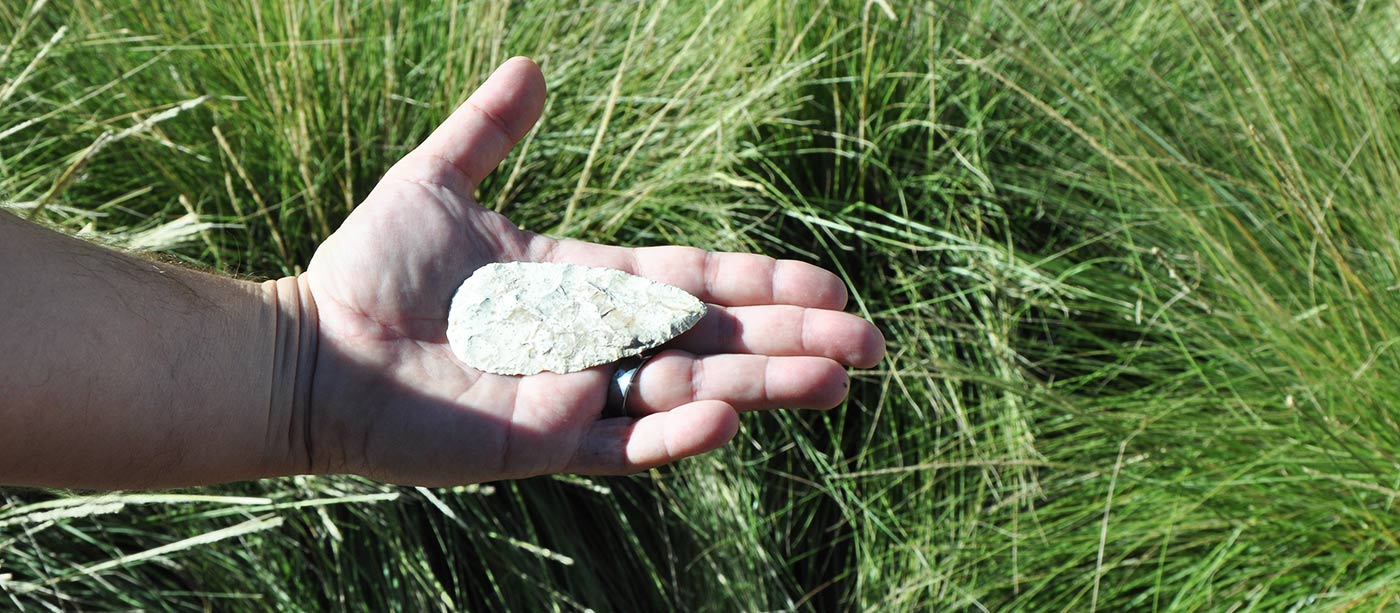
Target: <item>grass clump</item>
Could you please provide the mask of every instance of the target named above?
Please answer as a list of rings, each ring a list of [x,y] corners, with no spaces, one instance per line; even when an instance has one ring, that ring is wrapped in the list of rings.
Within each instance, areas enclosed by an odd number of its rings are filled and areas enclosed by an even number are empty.
[[[816,2],[673,2],[565,7],[551,3],[187,3],[152,16],[137,5],[2,8],[0,188],[7,206],[54,224],[238,274],[292,273],[377,179],[503,57],[526,53],[542,61],[553,94],[543,122],[481,190],[481,201],[532,229],[622,244],[682,243],[798,257],[833,268],[851,283],[854,309],[876,320],[891,343],[886,364],[855,376],[849,405],[833,413],[749,416],[735,450],[629,479],[552,478],[458,489],[391,488],[346,478],[276,480],[202,493],[67,499],[10,491],[0,509],[0,593],[18,608],[359,609],[1268,610],[1387,608],[1396,596],[1397,534],[1397,310],[1400,55],[1394,6],[1344,3]]]

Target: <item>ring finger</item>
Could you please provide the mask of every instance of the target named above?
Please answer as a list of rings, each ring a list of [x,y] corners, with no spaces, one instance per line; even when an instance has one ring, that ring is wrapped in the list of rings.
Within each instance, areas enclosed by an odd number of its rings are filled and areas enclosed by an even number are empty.
[[[732,307],[710,305],[705,317],[690,330],[676,339],[671,346],[698,354],[748,354],[778,356],[814,356],[828,358],[849,366],[868,368],[878,363],[885,351],[884,341],[878,329],[865,319],[844,312],[783,305]]]
[[[741,412],[781,408],[830,409],[843,402],[849,387],[848,375],[840,364],[828,358],[806,356],[776,357],[760,355],[725,354],[700,356],[677,350],[668,350],[649,360],[638,373],[627,403],[627,411],[636,416],[666,411],[695,401],[706,400],[722,400]]]

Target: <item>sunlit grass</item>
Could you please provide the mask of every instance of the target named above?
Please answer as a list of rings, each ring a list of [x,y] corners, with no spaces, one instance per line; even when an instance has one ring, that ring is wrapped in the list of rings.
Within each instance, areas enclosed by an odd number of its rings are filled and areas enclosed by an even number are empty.
[[[1400,15],[1386,3],[1310,3],[854,2],[470,3],[457,5],[344,2],[189,2],[154,12],[141,3],[0,8],[0,201],[15,212],[128,248],[154,249],[235,275],[292,274],[385,170],[506,56],[525,53],[542,62],[552,95],[543,122],[480,191],[481,201],[530,229],[622,244],[679,243],[797,257],[837,270],[852,286],[852,309],[877,321],[889,340],[889,359],[855,376],[849,404],[833,413],[749,415],[732,450],[629,479],[554,478],[453,489],[393,488],[346,478],[286,479],[189,493],[73,497],[11,490],[0,503],[0,596],[17,608],[428,610],[435,608],[544,610],[1194,610],[1385,609],[1396,595],[1400,433],[1396,420],[1400,269]]]

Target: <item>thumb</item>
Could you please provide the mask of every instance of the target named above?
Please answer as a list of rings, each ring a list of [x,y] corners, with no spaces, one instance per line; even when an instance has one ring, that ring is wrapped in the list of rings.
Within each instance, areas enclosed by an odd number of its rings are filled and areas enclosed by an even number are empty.
[[[421,144],[399,164],[416,170],[400,169],[419,173],[425,167],[456,175],[467,182],[466,190],[474,189],[502,160],[539,119],[546,94],[543,76],[538,66],[527,57],[514,57],[504,63]]]

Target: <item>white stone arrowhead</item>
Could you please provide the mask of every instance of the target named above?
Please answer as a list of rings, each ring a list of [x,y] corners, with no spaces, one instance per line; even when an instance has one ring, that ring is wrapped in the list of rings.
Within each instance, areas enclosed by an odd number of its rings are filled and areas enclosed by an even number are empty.
[[[558,373],[574,372],[642,353],[671,340],[696,324],[707,312],[704,303],[679,288],[615,270],[563,264],[511,262],[490,264],[477,269],[458,289],[450,306],[447,337],[453,353],[468,366],[490,373],[506,375],[528,375],[547,370]]]

